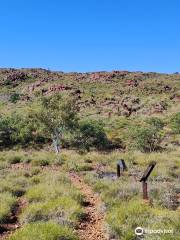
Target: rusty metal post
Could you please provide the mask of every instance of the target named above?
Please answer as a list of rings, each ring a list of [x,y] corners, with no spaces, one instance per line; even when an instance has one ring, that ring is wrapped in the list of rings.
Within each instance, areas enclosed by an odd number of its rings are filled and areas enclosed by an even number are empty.
[[[117,177],[119,178],[121,174],[120,170],[120,166],[121,165],[117,164]]]
[[[144,201],[145,200],[148,200],[148,193],[147,186],[147,182],[143,181],[142,182],[143,196]]]

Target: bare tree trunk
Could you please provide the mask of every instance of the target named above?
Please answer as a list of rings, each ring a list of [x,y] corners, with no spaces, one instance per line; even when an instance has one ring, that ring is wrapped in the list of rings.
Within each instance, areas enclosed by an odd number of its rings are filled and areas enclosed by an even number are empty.
[[[54,134],[52,135],[53,143],[55,151],[57,154],[60,153],[61,149],[60,144],[60,134],[57,134],[59,133],[55,130]]]

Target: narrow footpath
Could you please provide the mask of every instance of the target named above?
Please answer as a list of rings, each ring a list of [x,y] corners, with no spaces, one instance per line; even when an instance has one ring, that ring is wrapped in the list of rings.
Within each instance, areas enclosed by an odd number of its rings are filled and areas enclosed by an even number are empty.
[[[99,196],[93,192],[92,188],[84,182],[82,178],[74,172],[69,173],[69,175],[71,181],[76,188],[80,190],[85,197],[85,206],[84,204],[85,212],[87,217],[80,224],[77,230],[77,233],[80,239],[81,240],[106,240],[105,234],[103,230],[104,220],[104,214],[99,212],[98,209],[102,204],[101,200]]]

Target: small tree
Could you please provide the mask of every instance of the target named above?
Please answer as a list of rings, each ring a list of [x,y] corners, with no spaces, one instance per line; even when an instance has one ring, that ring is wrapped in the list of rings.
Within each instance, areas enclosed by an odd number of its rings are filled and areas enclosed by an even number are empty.
[[[74,99],[67,98],[63,98],[60,94],[58,94],[48,97],[43,97],[40,102],[40,108],[38,112],[36,113],[36,117],[41,124],[43,124],[45,130],[52,140],[56,152],[59,153],[60,151],[61,140],[64,132],[67,131],[72,131],[76,129],[78,125],[77,110],[77,108]]]

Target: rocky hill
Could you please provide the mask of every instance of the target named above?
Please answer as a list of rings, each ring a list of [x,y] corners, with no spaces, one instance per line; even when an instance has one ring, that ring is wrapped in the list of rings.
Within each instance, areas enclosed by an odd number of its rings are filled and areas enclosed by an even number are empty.
[[[51,95],[58,92],[65,94],[70,94],[77,97],[81,115],[86,116],[98,116],[103,117],[120,116],[143,115],[166,114],[175,112],[179,110],[180,94],[180,74],[176,73],[172,74],[161,74],[152,72],[146,73],[140,72],[118,71],[108,72],[74,73],[54,72],[43,69],[0,69],[0,99],[1,103],[0,107],[2,111],[7,109],[7,104],[11,110],[13,102],[22,104],[21,106],[25,105],[29,102],[34,101],[37,97]]]

